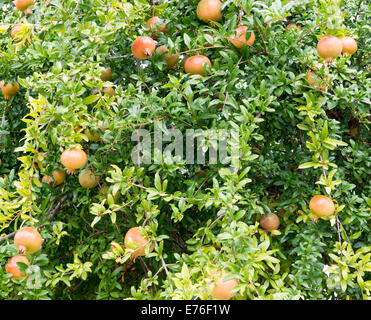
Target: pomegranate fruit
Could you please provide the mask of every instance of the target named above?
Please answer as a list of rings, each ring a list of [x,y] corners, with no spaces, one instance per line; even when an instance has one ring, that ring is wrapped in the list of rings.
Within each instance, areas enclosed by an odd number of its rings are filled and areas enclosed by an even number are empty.
[[[61,167],[61,169],[53,171],[53,175],[54,181],[53,185],[55,185],[56,186],[61,184],[65,181],[66,177],[66,173]]]
[[[277,215],[273,213],[269,213],[265,216],[263,215],[260,220],[260,225],[264,230],[269,231],[277,230],[279,228],[280,224],[280,223],[279,219]]]
[[[255,35],[253,31],[252,30],[249,38],[250,39],[246,39],[247,34],[249,34],[250,32],[247,26],[238,26],[236,29],[236,37],[227,39],[236,47],[240,49],[241,48],[245,45],[251,46],[254,43],[255,39]]]
[[[197,12],[197,17],[201,20],[205,22],[216,21],[218,21],[222,19],[222,15],[221,8],[222,3],[218,0],[201,0],[198,4],[196,14]]]
[[[163,21],[157,16],[153,16],[147,21],[146,26],[147,30],[152,32],[152,34],[157,34],[155,33],[160,32],[167,33],[168,30],[166,30],[166,24],[161,22]]]
[[[42,181],[43,182],[50,184],[54,186],[57,186],[61,184],[65,181],[66,177],[66,174],[64,170],[62,169],[58,169],[60,170],[57,170],[52,173],[54,179],[54,183],[49,175],[48,177],[47,175],[43,176]]]
[[[309,204],[309,207],[313,214],[320,218],[332,215],[335,211],[335,207],[333,202],[329,197],[321,195],[315,195],[311,200]]]
[[[19,88],[19,84],[16,82],[10,83],[6,85],[4,81],[0,81],[0,86],[2,93],[4,96],[4,98],[8,100],[18,92]]]
[[[50,176],[46,175],[45,174],[42,178],[42,182],[44,182],[48,184],[52,184],[52,181]]]
[[[16,25],[12,28],[11,33],[11,37],[14,39],[16,37],[17,33],[19,33],[21,30],[21,25]]]
[[[230,275],[230,273],[223,274],[222,276],[219,271],[215,271],[211,276],[208,277],[213,279],[214,281],[214,286],[212,290],[211,295],[214,299],[221,300],[230,300],[236,293],[231,291],[238,285],[238,280],[234,278],[229,280],[225,280],[226,277]],[[207,280],[208,285],[211,285],[211,281]]]
[[[93,171],[92,171],[89,169],[84,169],[80,172],[79,177],[79,182],[81,186],[88,189],[93,188],[97,186],[99,182],[99,178],[94,175]]]
[[[106,68],[102,71],[100,75],[100,79],[103,81],[112,81],[112,72],[111,68],[107,67],[109,68]]]
[[[40,234],[35,228],[31,227],[23,227],[16,232],[14,239],[14,243],[20,254],[31,254],[36,252],[41,249],[42,239]]]
[[[134,41],[131,49],[134,56],[138,59],[142,60],[147,59],[151,57],[155,49],[156,45],[155,41],[150,37],[145,36],[141,36]]]
[[[179,55],[175,54],[173,54],[171,55],[167,53],[168,51],[167,47],[163,45],[164,46],[161,46],[156,49],[156,53],[157,53],[161,55],[166,53],[166,54],[163,59],[164,59],[167,65],[168,70],[169,69],[173,67],[177,64],[179,57]]]
[[[87,137],[89,140],[90,141],[95,142],[99,140],[100,139],[100,135],[98,134],[96,130],[92,130],[92,133],[87,127],[84,131],[84,133]]]
[[[341,54],[343,46],[341,40],[334,36],[330,35],[324,37],[320,39],[317,45],[317,51],[320,57],[322,57],[326,62],[330,62]]]
[[[106,94],[111,97],[115,96],[116,95],[115,90],[111,87],[105,87],[102,89],[102,93],[103,91],[105,95]]]
[[[35,0],[15,0],[14,3],[17,9],[23,12],[27,13],[27,9],[35,4]]]
[[[308,70],[307,74],[306,75],[306,79],[311,87],[314,88],[318,88],[322,90],[324,92],[327,86],[327,83],[314,72],[312,70]],[[321,63],[316,63],[313,69],[314,70],[319,70],[322,68],[323,64]],[[326,73],[329,73],[329,69],[326,65],[324,69]],[[330,76],[327,77],[327,82],[331,81],[330,80]]]
[[[150,241],[151,240],[145,238],[141,233],[141,231],[140,227],[134,227],[130,229],[129,229],[126,234],[124,240],[124,244],[127,249],[130,249],[135,250],[131,253],[131,257],[134,259],[138,257],[139,256],[145,256],[145,250],[146,246]],[[150,247],[149,252],[152,252],[154,248],[154,243],[151,248]]]
[[[10,274],[12,274],[12,278],[17,279],[22,278],[27,276],[27,275],[22,273],[18,265],[17,266],[17,262],[21,262],[26,264],[28,265],[30,264],[28,260],[25,256],[20,255],[16,255],[9,260],[6,268],[6,272]]]
[[[351,37],[347,36],[340,39],[342,43],[343,46],[342,51],[343,56],[351,55],[354,54],[357,50],[357,42]]]
[[[67,169],[67,173],[70,174],[74,174],[76,169],[80,169],[81,168],[86,164],[87,160],[87,156],[85,152],[78,147],[74,147],[76,148],[69,149],[64,151],[61,156],[61,162]]]
[[[205,75],[204,66],[206,64],[208,64],[211,68],[211,63],[209,59],[205,56],[201,55],[196,55],[188,58],[185,63],[184,67],[186,72],[192,75],[197,74],[201,75]]]
[[[301,32],[301,27],[298,25],[294,23],[290,23],[288,26],[287,24],[286,31],[289,31],[291,29],[296,30],[298,33]]]

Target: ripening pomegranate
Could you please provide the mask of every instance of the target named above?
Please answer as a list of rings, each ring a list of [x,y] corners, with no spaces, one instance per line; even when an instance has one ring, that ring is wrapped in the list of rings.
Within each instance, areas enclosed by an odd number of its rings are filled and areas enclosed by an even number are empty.
[[[306,75],[306,79],[311,87],[314,88],[318,88],[322,90],[323,91],[325,91],[327,84],[330,80],[330,76],[328,76],[327,81],[328,82],[325,81],[321,78],[314,72],[312,70],[308,70],[307,74]],[[321,63],[316,63],[313,69],[315,70],[319,70],[322,68],[323,64]],[[329,73],[329,69],[326,65],[324,69],[326,73]]]
[[[196,55],[188,58],[185,63],[184,67],[186,72],[192,75],[197,74],[201,75],[205,75],[204,66],[206,64],[208,64],[211,68],[211,63],[209,59],[205,56],[201,55]]]
[[[66,174],[64,170],[62,169],[58,169],[60,170],[53,171],[52,176],[53,174],[54,182],[52,181],[51,177],[46,175],[42,177],[42,182],[44,182],[54,186],[57,186],[61,184],[65,181],[66,177]]]
[[[92,170],[86,168],[81,171],[79,175],[79,182],[81,186],[88,189],[93,188],[97,186],[99,182],[99,178],[94,175],[93,171],[90,171]]]
[[[288,26],[287,24],[286,31],[290,31],[288,30],[292,29],[298,32],[299,34],[301,31],[301,27],[298,25],[294,23],[290,23]]]
[[[326,62],[330,62],[341,54],[343,46],[343,45],[340,39],[334,36],[330,35],[324,37],[320,39],[317,45],[317,51],[320,57],[322,57]]]
[[[16,25],[12,28],[11,33],[11,37],[14,39],[16,37],[17,33],[19,33],[21,30],[21,25]]]
[[[109,67],[107,68],[106,68],[102,71],[100,75],[100,79],[103,81],[112,81],[112,71],[110,67]]]
[[[153,16],[147,21],[146,26],[147,29],[153,33],[151,34],[155,34],[160,31],[161,32],[166,33],[169,31],[167,30],[166,29],[166,24],[161,22],[163,21],[157,16]]]
[[[247,26],[238,26],[236,29],[236,37],[227,39],[236,47],[240,49],[241,48],[245,45],[252,46],[255,40],[255,35],[253,31],[251,31],[251,34],[250,33]],[[246,38],[247,34],[249,34],[251,35],[250,36],[248,40]]]
[[[112,97],[116,95],[115,90],[111,87],[104,87],[102,90],[103,93],[109,95],[107,96]]]
[[[52,181],[50,176],[46,175],[45,174],[42,178],[42,182],[44,182],[48,184],[52,184]]]
[[[14,243],[20,254],[31,254],[36,252],[41,248],[42,240],[40,233],[34,228],[32,227],[23,227],[16,232],[14,239]]]
[[[201,20],[205,22],[216,21],[218,21],[222,19],[222,15],[221,8],[222,3],[218,0],[201,0],[198,4],[196,14],[197,12],[197,17]]]
[[[52,174],[54,179],[54,185],[56,186],[61,184],[65,181],[66,177],[66,172],[61,168],[58,170],[54,170]]]
[[[4,96],[4,98],[8,100],[18,92],[19,88],[19,84],[16,82],[10,83],[6,85],[4,81],[0,81],[0,86],[2,93]]]
[[[154,40],[150,37],[145,36],[141,36],[134,41],[131,49],[133,54],[136,58],[141,60],[148,59],[151,57],[156,47],[156,44]]]
[[[354,54],[357,50],[357,42],[351,37],[347,36],[340,39],[342,43],[343,47],[342,48],[342,52],[343,56],[351,55]]]
[[[139,256],[145,256],[145,250],[146,246],[150,241],[151,240],[145,238],[141,233],[141,231],[140,227],[134,227],[130,229],[129,229],[126,234],[124,240],[124,244],[127,249],[130,249],[135,250],[131,253],[131,257],[134,259],[138,257]],[[154,247],[154,243],[150,249],[149,248],[149,253],[153,251]]]
[[[27,9],[35,4],[35,0],[15,0],[14,3],[17,9],[23,12],[27,13]]]
[[[309,207],[313,214],[320,218],[332,215],[335,211],[335,207],[333,202],[329,197],[321,195],[315,195],[311,200],[309,204]]]
[[[81,168],[86,164],[87,160],[87,156],[85,152],[78,147],[74,147],[76,148],[69,149],[64,151],[61,156],[61,162],[67,169],[67,173],[70,174],[74,174],[76,170]]]
[[[215,271],[212,275],[208,277],[216,280],[216,281],[212,290],[211,295],[214,299],[221,300],[230,300],[236,293],[231,291],[238,285],[238,280],[234,278],[229,280],[225,280],[225,278],[231,273],[228,273],[221,275],[219,271]],[[207,280],[208,285],[211,285],[211,281]]]
[[[100,139],[100,135],[98,134],[96,130],[92,130],[92,134],[91,132],[87,127],[84,131],[84,133],[87,137],[89,140],[90,141],[95,142],[99,140]]]
[[[280,223],[279,219],[277,215],[273,213],[269,213],[265,216],[264,214],[261,218],[260,221],[260,225],[264,230],[269,231],[277,230],[279,228],[280,224]]]
[[[26,264],[28,265],[30,264],[28,260],[25,256],[20,255],[16,255],[9,260],[6,268],[6,272],[13,275],[12,278],[17,279],[22,278],[27,276],[27,275],[22,273],[18,265],[17,266],[17,262],[21,262]]]
[[[167,53],[166,55],[165,54],[164,59],[167,64],[167,68],[169,69],[173,67],[177,64],[179,57],[179,55],[175,54],[169,55],[171,54],[167,54],[168,50],[166,46],[162,45],[164,46],[161,46],[156,49],[156,53],[160,54],[160,55]]]

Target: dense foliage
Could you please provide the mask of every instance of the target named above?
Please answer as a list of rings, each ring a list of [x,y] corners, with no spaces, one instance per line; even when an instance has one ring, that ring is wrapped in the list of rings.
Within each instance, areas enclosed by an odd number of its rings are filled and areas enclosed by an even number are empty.
[[[341,1],[321,0],[285,1],[223,0],[221,20],[209,25],[196,16],[197,0],[132,1],[106,0],[37,0],[28,15],[16,9],[11,0],[0,0],[0,82],[19,82],[19,91],[9,100],[0,94],[0,298],[5,299],[211,299],[207,277],[218,269],[238,280],[234,299],[369,299],[371,290],[370,197],[369,173],[371,169],[369,142],[370,106],[370,49],[367,1]],[[240,151],[238,170],[231,172],[222,163],[187,164],[167,154],[161,163],[133,163],[131,153],[138,143],[132,140],[132,133],[140,127],[153,134],[156,122],[164,134],[176,129],[183,133],[188,129],[238,130]],[[326,88],[310,88],[305,76],[316,62],[323,62],[316,52],[317,41],[326,34],[338,36],[350,35],[357,41],[358,49],[354,55],[336,57],[329,65],[329,78]],[[79,145],[89,157],[86,165],[99,180],[98,186],[84,189],[79,182],[79,169],[58,186],[47,183],[54,170],[64,168],[61,162],[61,152]],[[42,250],[28,256],[31,265],[18,264],[28,278],[13,279],[6,272],[7,261],[18,253],[12,238],[19,227],[31,225],[39,231],[43,239]],[[162,55],[156,53],[148,60],[136,60],[131,51],[132,42],[139,36],[150,36],[180,57],[175,67],[168,69]],[[132,260],[124,245],[126,231],[140,225],[150,240],[145,256]],[[336,213],[325,219],[316,219],[309,210],[309,200],[316,194],[331,195],[336,207]],[[182,64],[184,56],[207,55],[212,65],[204,76],[186,74]],[[238,25],[245,25],[255,32],[255,43],[238,50],[228,40]],[[280,218],[280,229],[266,232],[259,226],[260,218],[271,211]],[[146,28],[146,21],[154,15],[160,16],[168,31],[153,33]],[[101,81],[101,73],[107,66],[113,70],[113,81]],[[10,35],[15,24],[22,24],[16,38]],[[100,135],[100,139],[89,139],[86,128]],[[115,90],[114,96],[102,90],[109,87]],[[302,28],[285,28],[294,22]]]

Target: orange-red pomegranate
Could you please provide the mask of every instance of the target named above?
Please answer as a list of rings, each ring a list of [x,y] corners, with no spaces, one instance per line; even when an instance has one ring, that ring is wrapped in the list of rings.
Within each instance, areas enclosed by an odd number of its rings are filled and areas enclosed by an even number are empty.
[[[20,254],[31,254],[36,252],[41,249],[42,239],[40,234],[35,228],[31,227],[23,227],[16,232],[14,239],[14,243]]]
[[[76,148],[69,149],[64,151],[61,156],[61,162],[67,169],[67,173],[72,174],[74,174],[76,169],[80,169],[81,168],[86,164],[87,160],[87,156],[85,152],[78,147],[74,147]]]
[[[150,37],[145,36],[141,36],[134,41],[131,49],[133,54],[136,58],[141,60],[148,59],[151,57],[156,47],[156,44],[154,40]]]
[[[93,188],[97,186],[99,182],[99,178],[94,175],[93,171],[92,171],[89,169],[84,169],[80,172],[79,177],[79,182],[82,187],[90,189],[91,188]]]
[[[154,34],[155,34],[158,32],[168,33],[166,32],[169,30],[166,30],[166,24],[161,22],[163,21],[157,16],[153,16],[148,20],[146,24],[146,28]]]
[[[314,72],[312,70],[308,70],[307,74],[306,75],[306,79],[311,87],[314,88],[318,88],[322,90],[324,92],[327,86],[327,83]],[[315,70],[319,70],[322,68],[323,64],[321,63],[316,63],[313,69]],[[329,69],[326,65],[324,69],[326,73],[329,73]],[[327,77],[327,82],[331,81],[330,80],[330,76]]]
[[[309,207],[313,214],[320,218],[332,215],[335,211],[335,207],[333,202],[329,197],[321,195],[315,195],[311,200],[309,204]]]
[[[236,47],[240,49],[241,48],[245,45],[252,46],[255,40],[255,35],[253,31],[251,31],[251,35],[250,32],[247,26],[238,26],[236,29],[236,37],[227,39]],[[246,39],[248,33],[249,34],[250,34],[249,39]]]
[[[230,300],[236,293],[231,291],[238,285],[238,283],[237,279],[233,278],[229,280],[225,280],[225,278],[231,273],[222,274],[218,271],[214,271],[212,275],[207,278],[212,278],[214,281],[214,286],[212,290],[211,295],[214,299],[221,300]],[[211,281],[207,279],[208,286],[211,285]]]
[[[35,0],[15,0],[14,3],[17,9],[23,12],[26,12],[28,8],[34,5],[35,4]]]
[[[134,227],[130,229],[129,229],[125,236],[124,240],[124,244],[127,249],[130,249],[135,250],[131,253],[131,257],[134,259],[138,257],[139,256],[145,256],[145,249],[146,245],[150,242],[150,240],[145,238],[141,233],[140,227]],[[149,249],[149,253],[153,251],[154,247],[154,243],[153,246]]]
[[[354,54],[357,50],[357,42],[351,37],[347,36],[340,39],[342,43],[343,46],[342,51],[343,56],[351,55]]]
[[[269,213],[265,216],[263,215],[260,220],[260,225],[264,230],[269,231],[277,230],[278,229],[280,225],[280,221],[277,215],[273,213]]]
[[[320,39],[317,45],[317,51],[320,57],[322,57],[326,62],[330,62],[341,54],[343,46],[341,40],[334,36],[330,35],[324,37]]]
[[[221,8],[222,3],[218,0],[201,0],[198,4],[196,14],[197,12],[197,17],[201,20],[205,22],[216,21],[218,21],[222,19],[222,15]]]
[[[2,93],[4,96],[4,98],[8,100],[18,92],[19,88],[19,84],[16,82],[10,83],[6,85],[4,81],[0,81],[0,86]]]
[[[201,75],[205,75],[204,69],[204,65],[207,64],[211,67],[211,63],[209,59],[205,56],[201,55],[196,55],[188,58],[185,63],[184,67],[186,72],[192,75],[197,74]]]
[[[161,54],[161,55],[166,53],[166,56],[165,54],[164,59],[167,64],[167,68],[169,69],[175,66],[176,65],[180,55],[174,54],[171,55],[167,53],[168,51],[167,47],[163,45],[164,46],[161,46],[156,49],[156,53]]]
[[[16,255],[9,260],[6,268],[6,272],[13,275],[12,278],[18,279],[24,277],[28,276],[20,271],[19,265],[18,267],[17,262],[21,262],[26,264],[28,265],[30,264],[28,260],[25,256],[20,255]]]

